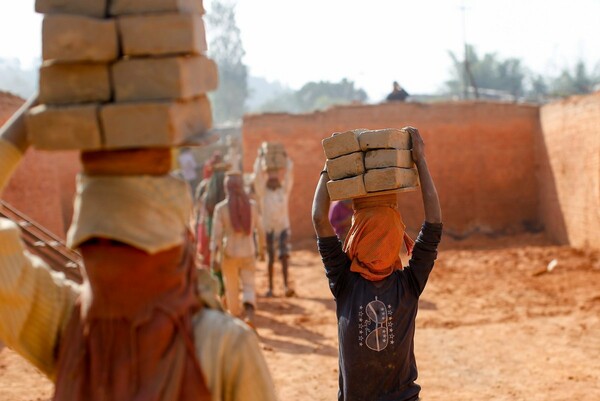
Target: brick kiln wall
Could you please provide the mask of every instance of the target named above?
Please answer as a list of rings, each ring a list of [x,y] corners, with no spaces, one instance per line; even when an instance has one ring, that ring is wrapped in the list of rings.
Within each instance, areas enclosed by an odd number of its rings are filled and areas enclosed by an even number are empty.
[[[336,107],[326,111],[302,115],[278,114],[247,115],[242,130],[245,171],[250,171],[261,141],[278,141],[283,143],[295,164],[295,183],[290,206],[292,230],[296,240],[314,237],[310,215],[313,192],[325,159],[320,141],[334,132],[358,128],[373,129],[411,125],[419,128],[427,144],[428,161],[441,199],[447,233],[462,237],[473,232],[507,232],[539,226],[537,182],[535,172],[535,138],[540,136],[539,109],[533,106],[509,104],[474,102],[451,102],[431,104],[409,103],[387,103],[376,105],[357,105]],[[419,228],[423,219],[420,192],[401,194],[401,210],[409,231],[413,233]]]
[[[79,169],[79,161],[77,152],[42,152],[30,148],[2,194],[2,199],[8,202],[35,221],[39,223],[61,238],[65,238],[65,232],[69,225],[72,213],[72,201],[75,189],[75,176]],[[0,93],[0,126],[23,104],[24,100],[10,94]]]
[[[545,223],[547,234],[557,242],[580,248],[589,246],[600,250],[600,91],[590,95],[573,97],[543,106],[541,110],[541,123],[543,134],[538,144],[540,159],[539,178],[540,186],[540,216]]]

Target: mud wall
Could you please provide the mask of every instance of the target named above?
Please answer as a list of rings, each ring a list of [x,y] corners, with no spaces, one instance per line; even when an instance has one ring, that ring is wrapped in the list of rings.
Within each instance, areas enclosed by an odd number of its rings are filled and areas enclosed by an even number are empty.
[[[357,128],[373,129],[411,125],[419,128],[426,142],[429,166],[437,185],[442,205],[446,232],[450,235],[461,237],[475,232],[500,233],[539,228],[538,189],[535,171],[535,138],[540,136],[539,109],[533,106],[495,103],[454,102],[430,104],[408,103],[388,103],[377,105],[362,105],[337,107],[324,112],[302,115],[276,114],[249,115],[245,117],[242,129],[245,171],[250,172],[261,141],[278,141],[283,143],[295,164],[295,184],[290,205],[292,230],[295,240],[314,237],[310,215],[312,198],[319,174],[325,161],[320,141],[334,132]],[[401,210],[409,231],[415,232],[420,227],[423,217],[420,193],[414,192],[401,195]]]
[[[540,158],[539,174],[540,196],[540,219],[545,223],[547,234],[558,243],[568,244],[578,248],[592,247],[600,250],[600,91],[590,95],[573,97],[543,106],[540,113],[543,136],[539,138],[538,146]]]

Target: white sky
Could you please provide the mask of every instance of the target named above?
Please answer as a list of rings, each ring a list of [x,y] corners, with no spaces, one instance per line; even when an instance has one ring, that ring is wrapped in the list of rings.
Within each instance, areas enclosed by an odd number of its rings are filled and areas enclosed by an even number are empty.
[[[343,78],[348,78],[367,91],[372,101],[379,101],[390,91],[392,81],[397,80],[412,94],[436,91],[448,77],[450,62],[448,51],[462,52],[463,35],[461,5],[466,4],[466,40],[475,46],[479,54],[496,51],[501,57],[521,57],[526,66],[541,74],[553,75],[565,67],[572,67],[580,57],[592,68],[600,64],[600,0],[314,0],[238,0],[237,20],[246,54],[245,61],[252,75],[261,76],[271,81],[278,81],[295,89],[310,81],[328,80],[337,82]],[[25,66],[40,55],[40,16],[34,13],[34,0],[0,0],[0,58],[19,58]],[[211,0],[204,0],[207,8]]]

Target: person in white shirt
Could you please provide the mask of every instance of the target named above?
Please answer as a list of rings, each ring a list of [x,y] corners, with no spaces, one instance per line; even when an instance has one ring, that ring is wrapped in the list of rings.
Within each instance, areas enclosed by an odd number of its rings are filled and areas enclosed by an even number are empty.
[[[240,280],[242,287],[242,303],[244,307],[244,319],[249,326],[254,327],[254,314],[256,307],[255,278],[255,261],[258,247],[258,255],[260,259],[264,259],[264,232],[255,202],[248,197],[244,190],[244,185],[241,173],[237,171],[227,173],[225,180],[225,187],[226,199],[216,205],[213,218],[212,239],[211,237],[212,271],[222,271],[224,281],[226,305],[232,315],[240,318],[242,313],[240,306],[239,294]],[[257,246],[255,246],[253,233],[257,235]],[[221,255],[221,262],[219,267],[218,256]]]
[[[286,156],[286,167],[282,170],[267,171],[264,167],[263,156],[259,153],[254,165],[254,189],[260,202],[260,208],[263,220],[263,224],[266,234],[268,265],[269,287],[266,296],[270,297],[274,296],[273,287],[273,280],[274,266],[276,254],[281,262],[285,297],[295,296],[295,291],[290,287],[289,278],[290,237],[291,233],[289,213],[289,200],[293,184],[293,161]]]

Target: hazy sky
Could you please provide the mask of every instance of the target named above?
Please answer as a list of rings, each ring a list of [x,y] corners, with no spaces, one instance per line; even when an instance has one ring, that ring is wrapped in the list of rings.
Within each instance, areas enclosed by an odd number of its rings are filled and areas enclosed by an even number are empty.
[[[238,0],[237,19],[246,53],[245,61],[251,74],[278,81],[295,89],[310,81],[327,80],[336,82],[346,77],[367,91],[372,102],[380,100],[390,91],[392,81],[397,80],[411,93],[424,93],[436,91],[448,77],[450,62],[448,51],[461,53],[463,48],[463,21],[462,4],[466,6],[466,38],[480,53],[497,52],[500,56],[522,58],[526,66],[541,74],[556,75],[563,67],[572,67],[578,58],[583,58],[590,68],[600,65],[600,0],[301,0]],[[25,66],[40,55],[40,16],[34,13],[34,0],[0,0],[0,58],[19,58]],[[204,2],[209,7],[210,0]]]

